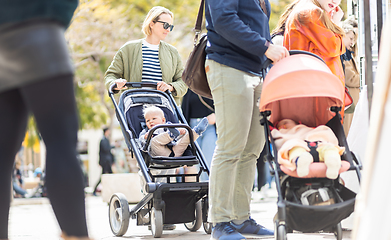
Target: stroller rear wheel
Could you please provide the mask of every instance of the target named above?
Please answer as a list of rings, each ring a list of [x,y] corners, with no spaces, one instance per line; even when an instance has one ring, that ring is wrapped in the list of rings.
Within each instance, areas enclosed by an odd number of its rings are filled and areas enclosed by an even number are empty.
[[[195,206],[195,220],[192,222],[188,223],[184,223],[185,226],[189,231],[194,232],[201,228],[202,222],[202,201],[198,201]]]
[[[335,235],[337,240],[342,240],[342,234],[343,236],[341,223],[339,223],[331,229],[333,229],[334,236]]]
[[[151,231],[154,238],[160,238],[162,234],[163,230],[163,215],[161,210],[157,210],[157,209],[153,207],[151,211]]]
[[[109,204],[109,220],[110,226],[112,231],[115,236],[123,236],[126,232],[128,228],[130,215],[128,202],[124,194],[120,193],[115,193],[111,198]]]

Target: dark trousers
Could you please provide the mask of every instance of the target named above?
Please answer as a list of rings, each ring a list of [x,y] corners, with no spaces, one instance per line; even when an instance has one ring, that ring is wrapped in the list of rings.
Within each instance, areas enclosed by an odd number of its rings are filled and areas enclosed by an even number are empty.
[[[105,162],[107,163],[105,163],[101,166],[102,168],[102,174],[112,174],[113,172],[111,167],[111,163]],[[101,175],[99,179],[99,180],[94,189],[93,194],[95,194],[99,185],[101,182]]]

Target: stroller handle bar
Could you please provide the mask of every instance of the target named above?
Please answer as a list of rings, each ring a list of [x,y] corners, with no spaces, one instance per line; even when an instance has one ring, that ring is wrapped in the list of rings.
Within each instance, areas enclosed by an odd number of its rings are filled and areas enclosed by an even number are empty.
[[[157,89],[157,82],[149,81],[144,81],[142,82],[126,82],[124,86],[124,87],[131,88],[150,88]],[[108,91],[109,93],[109,95],[118,93],[120,91],[117,89],[113,89],[116,87],[116,83],[112,83],[114,84],[111,84]],[[170,94],[170,91],[169,90],[165,91],[169,94]]]
[[[324,63],[325,63],[323,59],[317,55],[313,53],[307,51],[299,50],[290,50],[289,53],[291,55],[302,54],[306,54],[317,58],[323,62]],[[265,78],[265,74],[264,72],[269,66],[269,65],[273,63],[273,61],[272,60],[268,58],[263,64],[262,67],[262,73]]]

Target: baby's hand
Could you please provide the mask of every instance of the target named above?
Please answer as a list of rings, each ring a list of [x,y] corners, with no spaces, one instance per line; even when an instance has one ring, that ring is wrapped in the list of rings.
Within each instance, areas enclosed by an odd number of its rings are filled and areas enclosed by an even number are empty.
[[[147,139],[148,135],[149,132],[146,132],[146,134],[144,136],[145,139]]]
[[[186,133],[186,131],[188,131],[182,128],[177,129],[179,130],[180,134],[181,135],[187,134]]]

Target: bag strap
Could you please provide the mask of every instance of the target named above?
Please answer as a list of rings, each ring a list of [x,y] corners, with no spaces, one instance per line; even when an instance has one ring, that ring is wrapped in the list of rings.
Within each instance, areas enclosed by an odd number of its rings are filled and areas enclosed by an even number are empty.
[[[209,104],[204,101],[202,97],[198,94],[197,94],[202,104],[206,106],[207,108],[213,112],[215,111]]]
[[[204,0],[201,0],[199,9],[195,25],[194,30],[195,32],[194,45],[195,47],[198,41],[199,34],[201,33],[201,28],[203,20],[204,10]]]
[[[264,13],[267,14],[267,12],[266,5],[264,0],[258,0],[260,1],[260,5]]]

